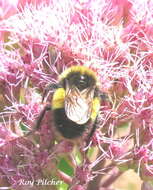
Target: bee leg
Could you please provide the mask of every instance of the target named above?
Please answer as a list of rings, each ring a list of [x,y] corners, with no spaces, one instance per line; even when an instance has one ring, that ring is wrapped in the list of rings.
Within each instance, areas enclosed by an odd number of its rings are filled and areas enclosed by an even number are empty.
[[[51,106],[50,105],[46,105],[40,114],[36,122],[36,124],[33,130],[27,133],[25,136],[28,136],[32,134],[40,128],[41,124],[42,121],[45,115],[46,111],[50,111],[51,110]]]
[[[99,126],[98,121],[98,120],[97,118],[90,132],[87,137],[86,144],[87,147],[90,143],[91,139],[94,134],[96,130]]]
[[[84,148],[83,146],[80,150],[80,151],[83,158],[83,160],[87,160],[88,159],[87,156],[88,151],[88,147],[90,143],[91,139],[95,132],[98,127],[98,125],[97,118],[90,132],[86,137]],[[84,149],[85,147],[85,151]]]

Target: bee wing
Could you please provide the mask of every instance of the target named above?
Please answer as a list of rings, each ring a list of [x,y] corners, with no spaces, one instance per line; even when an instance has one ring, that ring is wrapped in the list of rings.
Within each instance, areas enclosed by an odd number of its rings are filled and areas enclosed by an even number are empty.
[[[93,88],[87,88],[80,92],[81,93],[81,97],[88,100],[89,101],[93,99],[95,90],[95,87],[91,87]]]
[[[92,102],[94,93],[94,89],[86,89],[81,92],[75,87],[73,88],[68,90],[66,94],[65,101],[65,111],[68,118],[74,122],[81,125],[82,124],[86,123],[90,118],[92,109]]]

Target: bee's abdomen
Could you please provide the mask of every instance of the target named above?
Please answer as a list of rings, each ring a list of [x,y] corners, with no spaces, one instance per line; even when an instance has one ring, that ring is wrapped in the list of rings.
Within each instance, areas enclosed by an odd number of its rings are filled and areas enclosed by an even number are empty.
[[[59,133],[61,133],[62,136],[66,138],[71,139],[81,136],[82,136],[82,134],[88,127],[87,123],[82,125],[80,125],[68,119],[65,113],[65,112],[64,108],[61,108],[53,110],[53,112],[54,124]]]

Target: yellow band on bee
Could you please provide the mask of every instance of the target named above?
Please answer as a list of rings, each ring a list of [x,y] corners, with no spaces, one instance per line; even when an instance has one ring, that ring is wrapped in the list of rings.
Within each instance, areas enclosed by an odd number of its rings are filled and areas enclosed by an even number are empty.
[[[64,88],[60,88],[56,90],[53,96],[52,103],[52,108],[53,110],[61,108],[64,108],[64,104],[65,96],[66,92],[65,94],[65,90]],[[96,121],[95,120],[99,112],[100,106],[100,99],[97,97],[95,97],[92,102],[92,112],[90,117],[92,121]]]
[[[100,108],[100,99],[97,97],[96,96],[93,100],[92,105],[92,110],[91,117],[90,117],[92,121],[96,121],[95,120],[99,112]]]
[[[55,92],[53,96],[52,103],[52,109],[55,110],[53,109],[63,108],[64,106],[65,92],[64,88],[58,88]]]

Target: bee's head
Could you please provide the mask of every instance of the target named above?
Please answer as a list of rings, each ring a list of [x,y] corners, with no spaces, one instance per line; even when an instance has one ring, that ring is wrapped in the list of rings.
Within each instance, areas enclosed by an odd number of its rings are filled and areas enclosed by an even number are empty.
[[[95,84],[95,80],[92,78],[93,77],[87,74],[82,74],[78,72],[74,73],[70,73],[65,79],[64,83],[65,83],[64,85],[66,88],[65,84],[66,86],[66,82],[71,89],[71,87],[75,87],[80,91],[81,91],[87,88],[93,87]]]
[[[67,86],[70,88],[76,87],[79,91],[83,91],[84,89],[91,88],[97,85],[97,77],[96,73],[87,67],[83,66],[72,66],[64,71],[59,77],[59,81],[62,87],[66,89],[66,85]]]

